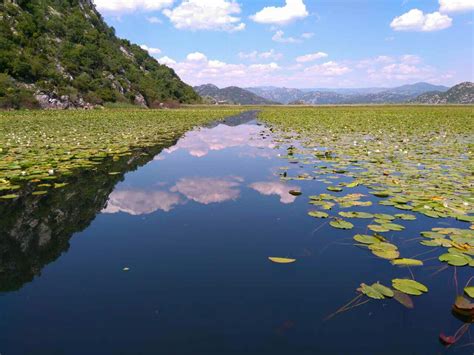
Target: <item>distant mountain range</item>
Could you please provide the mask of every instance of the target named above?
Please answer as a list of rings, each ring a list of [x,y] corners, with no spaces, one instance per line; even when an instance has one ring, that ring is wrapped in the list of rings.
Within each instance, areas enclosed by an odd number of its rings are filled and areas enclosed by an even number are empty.
[[[445,92],[441,92],[437,91],[424,93],[420,95],[410,102],[416,103],[433,104],[448,104],[452,103],[457,104],[474,104],[474,83],[470,82],[464,82],[454,86]]]
[[[194,87],[194,89],[206,102],[214,104],[231,104],[254,105],[273,105],[278,103],[268,99],[259,96],[247,90],[234,86],[232,86],[221,89],[212,84],[206,84]]]
[[[303,89],[272,87],[261,87],[241,88],[232,86],[221,89],[211,83],[194,87],[195,91],[208,103],[255,105],[290,104],[294,105],[301,104],[313,105],[328,104],[385,104],[396,103],[457,104],[474,104],[474,84],[469,82],[462,83],[450,88],[440,85],[434,85],[427,83],[422,82],[391,88],[327,89],[323,88],[317,89]]]
[[[299,89],[272,87],[259,87],[247,88],[245,89],[268,100],[286,104],[294,104],[298,103],[305,104],[346,104],[379,103],[402,103],[416,98],[420,95],[427,92],[445,92],[450,88],[443,86],[421,82],[392,88],[372,88],[350,89],[327,89],[323,88],[317,89]]]

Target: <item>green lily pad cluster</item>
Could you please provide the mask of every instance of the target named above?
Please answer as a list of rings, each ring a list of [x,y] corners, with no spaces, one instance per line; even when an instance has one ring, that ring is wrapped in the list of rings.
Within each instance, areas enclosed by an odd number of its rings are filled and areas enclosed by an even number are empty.
[[[167,142],[171,143],[191,128],[241,112],[243,109],[190,109],[168,110],[128,110],[62,111],[24,111],[0,113],[0,201],[17,198],[24,191],[23,187],[30,186],[37,195],[44,194],[51,188],[60,188],[64,186],[64,179],[83,169],[93,169],[105,159],[117,159],[131,154],[134,149],[156,146]]]

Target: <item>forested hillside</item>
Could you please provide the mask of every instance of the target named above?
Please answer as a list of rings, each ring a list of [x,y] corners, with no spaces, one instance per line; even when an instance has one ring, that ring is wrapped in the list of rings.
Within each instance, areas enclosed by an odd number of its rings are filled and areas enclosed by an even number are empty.
[[[191,87],[182,82],[172,69],[160,64],[145,51],[137,45],[116,37],[114,29],[106,24],[90,0],[5,0],[0,5],[0,108],[37,107],[61,108],[76,107],[88,107],[107,103],[130,104],[153,107],[169,101],[186,102],[198,102],[200,98]]]

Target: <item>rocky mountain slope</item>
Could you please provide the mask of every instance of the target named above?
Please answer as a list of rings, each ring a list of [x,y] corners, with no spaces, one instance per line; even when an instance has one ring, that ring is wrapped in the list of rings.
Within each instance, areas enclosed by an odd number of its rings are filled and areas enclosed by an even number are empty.
[[[199,102],[200,98],[191,87],[182,82],[172,69],[160,64],[137,45],[116,37],[114,29],[108,26],[97,11],[91,0],[37,0],[33,1],[15,0],[5,0],[0,5],[0,107],[6,108],[29,107],[39,106],[49,108],[85,107],[107,103],[130,104],[153,107],[167,101],[184,102]]]
[[[247,90],[238,87],[232,86],[221,89],[216,86],[212,84],[206,84],[204,85],[197,86],[193,88],[204,100],[210,103],[236,104],[249,105],[258,105],[277,104],[276,102],[261,97]]]
[[[445,92],[432,92],[424,93],[411,101],[415,103],[432,104],[474,104],[474,83],[470,82],[464,82],[454,86]]]

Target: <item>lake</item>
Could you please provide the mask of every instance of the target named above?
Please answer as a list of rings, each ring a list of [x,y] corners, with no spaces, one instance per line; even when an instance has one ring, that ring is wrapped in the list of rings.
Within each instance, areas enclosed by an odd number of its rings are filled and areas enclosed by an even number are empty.
[[[467,228],[466,223],[452,218],[434,219],[416,212],[416,220],[397,219],[403,230],[383,233],[385,240],[395,244],[403,257],[423,260],[424,267],[397,267],[352,240],[355,234],[369,234],[366,219],[350,218],[353,228],[349,230],[333,228],[327,219],[307,216],[316,207],[308,202],[308,197],[327,193],[341,197],[347,192],[327,191],[331,181],[347,183],[353,180],[343,172],[312,178],[319,163],[307,161],[298,150],[303,144],[298,138],[283,141],[272,128],[257,120],[255,111],[247,113],[189,131],[171,144],[151,147],[118,160],[107,160],[95,171],[86,171],[71,178],[67,186],[44,196],[29,196],[0,204],[0,351],[2,355],[33,354],[401,354],[472,353],[472,336],[467,332],[459,343],[447,349],[439,342],[439,333],[453,334],[464,324],[451,311],[454,300],[472,274],[472,267],[444,267],[438,260],[439,253],[420,244],[420,233],[436,227]],[[377,281],[390,287],[393,278],[414,278],[429,287],[429,292],[410,298],[413,307],[408,308],[391,298],[371,301],[327,318],[359,294],[356,290],[361,283],[371,284]],[[332,216],[343,210],[395,215],[406,212],[384,204],[364,186],[352,187],[350,192],[372,205],[343,208],[336,203],[331,210]],[[272,256],[295,259],[294,263],[280,264],[269,261]],[[349,165],[348,171],[358,171]]]

